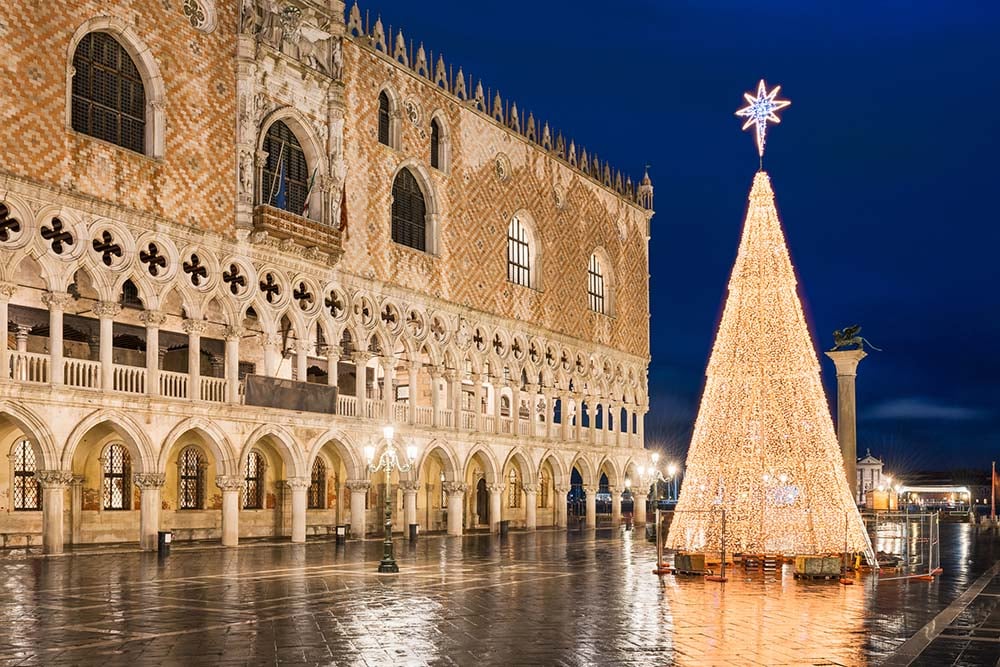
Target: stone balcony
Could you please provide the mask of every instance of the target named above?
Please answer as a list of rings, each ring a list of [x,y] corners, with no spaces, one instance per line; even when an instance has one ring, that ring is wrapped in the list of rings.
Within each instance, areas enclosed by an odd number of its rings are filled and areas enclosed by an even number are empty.
[[[255,245],[272,244],[286,251],[297,245],[304,248],[304,255],[311,259],[320,259],[325,256],[328,264],[333,265],[339,260],[343,253],[341,234],[337,227],[331,226],[264,204],[255,207],[253,215],[253,231],[251,239]]]

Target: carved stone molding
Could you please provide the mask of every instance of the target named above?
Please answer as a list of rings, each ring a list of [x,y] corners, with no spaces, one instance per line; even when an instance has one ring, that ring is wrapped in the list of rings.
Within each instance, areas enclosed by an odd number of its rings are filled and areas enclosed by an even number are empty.
[[[0,282],[0,299],[9,300],[13,295],[16,291],[17,287],[16,284],[11,283],[7,282]]]
[[[311,480],[309,478],[299,477],[293,477],[285,480],[285,485],[292,490],[301,489],[301,490],[308,489],[311,484]]]
[[[139,313],[139,320],[143,322],[147,327],[154,328],[159,328],[166,322],[166,315],[158,311],[146,310]]]
[[[42,302],[51,310],[62,310],[72,300],[72,296],[66,292],[45,292],[41,297]]]
[[[401,489],[406,493],[415,493],[419,490],[421,486],[420,482],[412,480],[403,480],[398,483],[399,488]]]
[[[104,301],[99,301],[94,304],[92,311],[101,319],[114,318],[122,311],[122,307],[118,302]]]
[[[35,472],[35,476],[40,485],[46,489],[65,489],[73,482],[73,474],[71,471],[59,470],[40,470]]]
[[[502,494],[506,488],[506,484],[500,483],[495,484],[491,484],[487,485],[487,488],[490,493]]]
[[[467,492],[469,487],[470,486],[466,483],[446,481],[442,485],[444,490],[448,495],[463,494]]]
[[[371,488],[371,482],[367,480],[348,480],[345,484],[346,488],[353,492],[361,491],[366,492]]]
[[[245,327],[235,326],[227,326],[224,331],[224,338],[227,340],[238,340],[242,339],[246,332]]]
[[[182,324],[182,328],[189,334],[195,334],[200,335],[205,332],[208,326],[208,322],[203,320],[185,319]]]
[[[521,487],[526,494],[537,494],[539,490],[539,485],[535,484],[525,484]]]
[[[245,481],[243,478],[236,476],[217,475],[215,479],[216,486],[223,491],[238,491],[243,488]]]
[[[142,490],[152,490],[161,489],[165,484],[165,473],[134,473],[133,478],[134,484]]]

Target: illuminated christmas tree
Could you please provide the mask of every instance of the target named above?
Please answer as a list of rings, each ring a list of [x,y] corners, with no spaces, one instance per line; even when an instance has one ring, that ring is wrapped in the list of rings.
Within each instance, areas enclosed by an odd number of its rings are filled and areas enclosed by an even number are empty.
[[[796,289],[796,280],[775,206],[769,176],[762,170],[755,176],[738,254],[729,283],[729,294],[707,369],[707,379],[687,459],[684,483],[666,545],[677,550],[716,552],[721,548],[722,532],[721,509],[725,510],[725,539],[727,552],[805,554],[870,551],[866,533],[849,489],[835,432],[821,381],[819,365]],[[762,82],[757,100],[747,96],[748,102],[771,102],[758,117],[758,148],[764,152],[760,120],[773,116],[775,91],[766,96]]]

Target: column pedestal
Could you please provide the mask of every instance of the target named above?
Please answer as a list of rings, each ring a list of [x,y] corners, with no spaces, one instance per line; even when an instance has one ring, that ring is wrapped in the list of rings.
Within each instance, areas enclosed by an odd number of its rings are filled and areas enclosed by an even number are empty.
[[[637,525],[641,525],[646,523],[646,505],[648,497],[648,494],[644,493],[639,493],[633,492],[634,508],[633,513],[634,523]]]
[[[404,500],[404,510],[403,515],[404,525],[401,527],[405,535],[408,534],[409,526],[417,523],[417,493],[420,487],[419,482],[410,480],[399,481],[399,487],[403,490]]]
[[[837,375],[838,393],[837,434],[842,453],[844,470],[854,501],[858,503],[857,484],[857,466],[856,404],[855,381],[858,363],[868,355],[861,349],[855,350],[829,351],[824,354],[834,361]]]

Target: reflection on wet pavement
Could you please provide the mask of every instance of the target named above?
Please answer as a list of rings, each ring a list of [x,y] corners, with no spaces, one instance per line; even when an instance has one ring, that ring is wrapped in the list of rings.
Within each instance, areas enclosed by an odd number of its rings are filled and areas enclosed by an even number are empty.
[[[351,664],[499,664],[620,665],[827,664],[858,665],[880,662],[933,619],[998,559],[990,537],[977,538],[971,525],[943,525],[942,577],[932,582],[876,582],[872,577],[857,585],[748,577],[738,568],[725,585],[689,578],[653,575],[654,547],[630,532],[592,531],[513,533],[504,540],[486,535],[455,538],[423,536],[416,545],[397,540],[400,575],[378,575],[375,570],[382,546],[377,542],[287,544],[257,543],[230,550],[211,545],[176,546],[168,559],[114,548],[59,558],[35,558],[9,551],[1,559],[0,617],[7,633],[0,638],[0,664]],[[995,664],[1000,654],[1000,581],[991,581],[925,649],[914,664]]]

